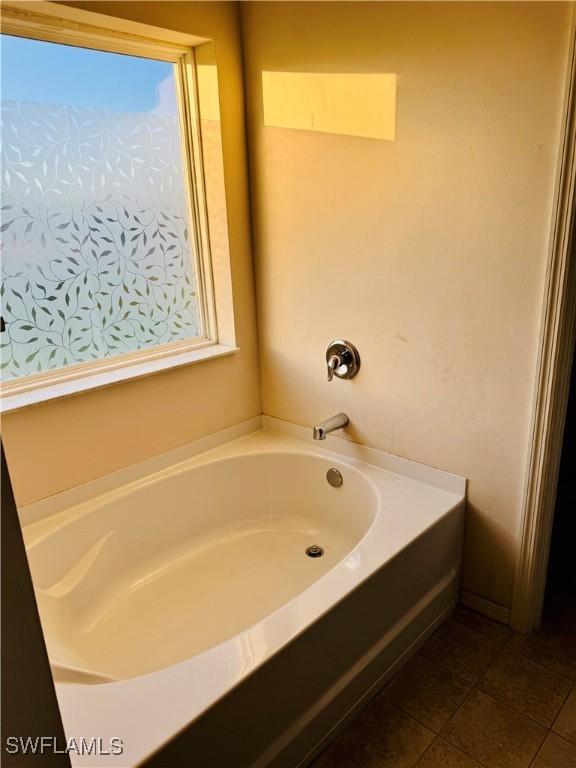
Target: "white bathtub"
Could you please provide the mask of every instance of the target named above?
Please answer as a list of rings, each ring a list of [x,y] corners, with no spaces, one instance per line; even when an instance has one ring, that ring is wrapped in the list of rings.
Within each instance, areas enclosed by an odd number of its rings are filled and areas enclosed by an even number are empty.
[[[154,766],[191,765],[206,768],[303,765],[338,724],[448,612],[457,595],[465,488],[463,479],[333,438],[321,444],[308,441],[308,432],[267,419],[265,427],[201,453],[207,441],[21,510],[26,545],[66,734],[75,738],[123,739],[123,755],[72,756],[74,765],[133,766],[156,754]],[[325,475],[332,466],[342,472],[342,487],[331,487]],[[305,554],[309,545],[320,545],[325,553],[313,559]],[[230,437],[230,432],[212,440],[212,444]]]

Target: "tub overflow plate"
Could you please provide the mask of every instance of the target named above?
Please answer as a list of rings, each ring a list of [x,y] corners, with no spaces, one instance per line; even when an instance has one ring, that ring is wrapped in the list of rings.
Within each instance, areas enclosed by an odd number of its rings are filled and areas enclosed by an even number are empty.
[[[324,553],[324,549],[317,545],[312,545],[306,548],[306,555],[312,558],[316,558],[321,557]]]
[[[334,468],[330,468],[326,473],[326,477],[329,484],[334,487],[338,487],[342,486],[343,482],[343,477],[341,473],[338,469]]]

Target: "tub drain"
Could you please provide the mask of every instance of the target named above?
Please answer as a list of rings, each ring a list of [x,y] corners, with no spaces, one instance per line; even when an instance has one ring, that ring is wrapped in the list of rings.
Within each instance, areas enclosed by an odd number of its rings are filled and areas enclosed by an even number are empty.
[[[321,557],[324,553],[324,549],[317,545],[312,545],[306,548],[306,555],[313,558]]]

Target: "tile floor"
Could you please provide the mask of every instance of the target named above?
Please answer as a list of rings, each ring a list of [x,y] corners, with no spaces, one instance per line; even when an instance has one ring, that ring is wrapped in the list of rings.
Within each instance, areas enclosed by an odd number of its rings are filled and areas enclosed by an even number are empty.
[[[576,608],[558,612],[545,621],[541,629],[527,636],[514,633],[506,627],[459,605],[450,619],[438,628],[423,647],[314,762],[313,768],[576,768]]]

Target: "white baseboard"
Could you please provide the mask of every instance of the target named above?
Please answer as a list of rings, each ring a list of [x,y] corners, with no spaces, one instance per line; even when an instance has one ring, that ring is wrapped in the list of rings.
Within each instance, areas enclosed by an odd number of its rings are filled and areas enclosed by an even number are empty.
[[[464,605],[497,621],[506,625],[510,625],[510,609],[500,605],[467,591],[461,591],[461,601]]]

